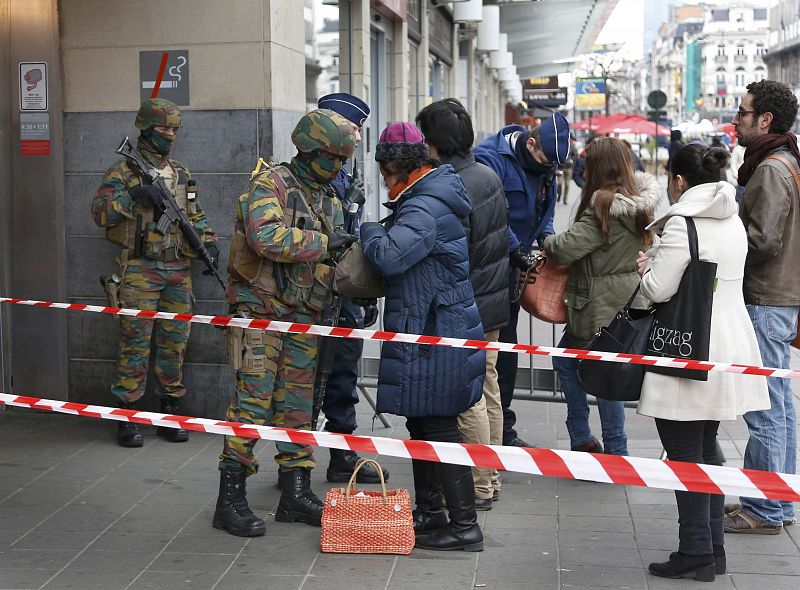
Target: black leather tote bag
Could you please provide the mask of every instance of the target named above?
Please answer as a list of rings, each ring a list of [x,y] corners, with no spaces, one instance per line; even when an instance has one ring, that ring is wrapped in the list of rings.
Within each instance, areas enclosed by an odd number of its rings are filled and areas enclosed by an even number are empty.
[[[717,269],[717,263],[699,260],[697,232],[694,221],[691,217],[685,217],[691,259],[683,275],[677,293],[668,301],[656,305],[647,345],[646,355],[705,361],[709,360],[709,351],[712,307]],[[654,366],[649,366],[647,370],[655,373],[699,381],[708,381],[708,371],[692,370]]]
[[[634,401],[639,399],[646,366],[639,364],[596,361],[581,359],[578,364],[577,375],[580,386],[587,392],[601,399],[612,401]],[[589,350],[640,355],[645,353],[653,319],[653,309],[632,309],[632,304],[639,291],[638,285],[628,301],[607,327],[602,327],[589,346]]]

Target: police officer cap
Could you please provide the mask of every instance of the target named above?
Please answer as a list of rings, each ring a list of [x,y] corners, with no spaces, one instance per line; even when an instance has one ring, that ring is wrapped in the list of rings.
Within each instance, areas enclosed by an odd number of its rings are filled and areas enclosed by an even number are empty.
[[[321,97],[318,101],[318,107],[322,109],[329,109],[341,115],[356,125],[361,127],[370,113],[370,109],[366,103],[360,99],[348,93],[334,93]]]

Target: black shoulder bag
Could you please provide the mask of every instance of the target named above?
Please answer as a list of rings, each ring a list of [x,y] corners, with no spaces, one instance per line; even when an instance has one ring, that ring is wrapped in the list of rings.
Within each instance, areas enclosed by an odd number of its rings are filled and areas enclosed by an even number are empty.
[[[577,376],[580,386],[587,392],[601,399],[612,401],[634,401],[639,399],[646,366],[639,364],[587,360],[583,359],[578,362]],[[609,352],[641,355],[645,353],[653,319],[653,309],[636,309],[630,308],[640,288],[638,284],[628,301],[607,327],[602,327],[589,346],[590,351]]]
[[[678,290],[669,301],[657,304],[647,344],[646,355],[706,361],[709,356],[712,305],[718,263],[700,260],[698,253],[698,240],[694,220],[690,217],[685,217],[691,259],[682,277]],[[708,371],[694,370],[655,366],[648,366],[647,371],[682,378],[700,381],[708,381]]]

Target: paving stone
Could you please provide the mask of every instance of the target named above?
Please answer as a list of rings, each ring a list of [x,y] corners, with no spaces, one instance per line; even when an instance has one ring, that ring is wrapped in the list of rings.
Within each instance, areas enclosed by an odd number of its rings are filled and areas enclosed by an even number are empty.
[[[620,588],[633,589],[646,588],[643,568],[627,568],[610,566],[606,567],[600,566],[586,566],[579,565],[568,567],[562,566],[560,574],[563,588],[577,588],[581,589],[591,586],[606,588]]]
[[[323,576],[313,574],[306,578],[302,586],[302,590],[353,590],[357,588],[359,590],[384,590],[388,582],[388,576],[384,577],[375,574],[370,568],[361,572],[361,574],[357,577]]]
[[[737,590],[764,590],[764,588],[769,588],[769,590],[797,590],[799,584],[797,576],[751,574],[741,573],[736,573],[731,576]]]
[[[152,572],[148,571],[140,575],[130,587],[130,590],[162,590],[166,588],[173,589],[183,588],[185,587],[194,590],[211,590],[214,586],[216,582],[217,576],[209,576],[207,572]]]
[[[597,517],[575,516],[567,514],[559,516],[559,530],[574,531],[597,532],[633,532],[633,526],[630,517]]]

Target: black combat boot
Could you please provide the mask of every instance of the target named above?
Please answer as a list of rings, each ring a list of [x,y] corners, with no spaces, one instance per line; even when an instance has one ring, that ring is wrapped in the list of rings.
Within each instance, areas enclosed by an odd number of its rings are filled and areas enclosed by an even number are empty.
[[[472,552],[482,551],[484,546],[482,532],[477,522],[477,517],[474,500],[474,484],[470,467],[448,464],[434,464],[434,473],[438,472],[438,480],[443,492],[451,521],[445,527],[418,534],[417,533],[415,547],[425,549],[444,551],[461,550]]]
[[[349,482],[359,458],[355,451],[330,448],[330,461],[327,470],[327,482],[344,483]],[[356,479],[357,483],[380,483],[380,477],[375,468],[372,464],[366,464],[359,471]],[[389,474],[386,469],[382,469],[385,482],[389,480]]]
[[[246,496],[246,473],[244,469],[226,469],[220,471],[220,485],[216,508],[212,523],[215,528],[225,530],[235,536],[246,537],[260,536],[265,534],[265,522],[253,514],[247,503]]]
[[[189,438],[189,432],[181,428],[171,428],[159,426],[156,431],[157,435],[163,438],[169,442],[186,442]],[[161,398],[161,412],[167,414],[177,414],[179,410],[179,398],[165,396]]]
[[[288,471],[279,470],[279,486],[281,490],[281,497],[275,515],[275,520],[279,522],[294,522],[299,521],[314,526],[321,526],[321,520],[323,505],[322,501],[314,494],[310,487],[310,468],[295,468]]]
[[[433,465],[428,461],[412,459],[412,466],[414,481],[416,507],[413,511],[413,525],[416,534],[445,527],[448,523],[448,519],[443,507],[443,499],[441,490],[433,477]]]
[[[139,432],[137,423],[120,421],[118,422],[117,441],[120,446],[132,448],[135,447],[143,447],[143,435]],[[120,408],[130,410],[135,410],[132,404],[120,403]]]

